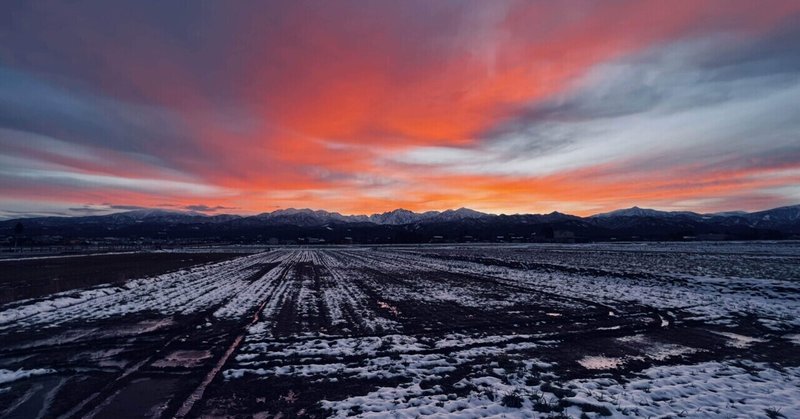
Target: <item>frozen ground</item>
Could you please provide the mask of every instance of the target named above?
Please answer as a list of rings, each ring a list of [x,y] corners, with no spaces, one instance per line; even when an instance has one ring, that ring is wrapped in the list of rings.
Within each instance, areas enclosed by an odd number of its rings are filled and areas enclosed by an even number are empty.
[[[800,246],[796,243],[751,243],[472,246],[281,249],[112,285],[105,285],[0,305],[0,414],[7,417],[422,417],[800,417]]]

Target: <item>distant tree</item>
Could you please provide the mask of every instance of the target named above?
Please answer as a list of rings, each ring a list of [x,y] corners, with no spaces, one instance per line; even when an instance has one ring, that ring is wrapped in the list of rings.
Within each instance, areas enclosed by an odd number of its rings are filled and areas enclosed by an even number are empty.
[[[546,239],[553,239],[554,237],[554,231],[553,227],[549,225],[544,225],[540,230],[540,234]]]
[[[24,232],[24,226],[21,222],[17,222],[14,228],[14,246],[16,249],[18,242],[19,238],[21,237]]]

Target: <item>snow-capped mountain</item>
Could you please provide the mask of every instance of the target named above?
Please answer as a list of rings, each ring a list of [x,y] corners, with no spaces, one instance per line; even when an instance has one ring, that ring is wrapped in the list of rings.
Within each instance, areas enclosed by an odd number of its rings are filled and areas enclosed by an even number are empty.
[[[399,225],[416,223],[421,222],[444,222],[461,220],[474,218],[491,217],[492,215],[466,208],[458,208],[460,209],[441,211],[430,211],[421,213],[417,213],[404,209],[398,209],[380,214],[373,214],[368,217],[369,221],[377,224],[386,225]]]
[[[368,221],[376,224],[387,225],[397,225],[408,224],[420,221],[421,219],[429,217],[434,214],[428,213],[424,213],[420,214],[401,208],[379,214],[373,214],[368,217]]]
[[[288,209],[282,209],[271,212],[263,213],[253,217],[249,217],[271,224],[280,224],[293,225],[306,227],[323,225],[331,223],[367,222],[367,216],[346,216],[336,212],[330,212],[322,210],[300,209],[290,208]]]
[[[764,211],[755,212],[740,216],[748,221],[748,225],[755,227],[771,227],[789,224],[795,224],[800,223],[800,205],[795,205],[793,206],[789,206],[776,208]]]
[[[455,210],[447,210],[431,216],[429,219],[438,222],[459,221],[457,220],[473,219],[487,217],[491,217],[491,215],[463,207]]]
[[[347,215],[322,210],[300,209],[282,209],[253,216],[219,215],[161,210],[138,210],[100,216],[31,218],[0,221],[0,238],[12,235],[17,222],[23,222],[26,232],[32,236],[103,237],[211,238],[217,240],[263,240],[271,237],[290,242],[304,236],[322,238],[329,242],[427,242],[435,238],[450,240],[468,237],[470,241],[489,241],[511,238],[518,241],[555,239],[567,237],[585,241],[604,240],[681,240],[694,237],[711,237],[742,240],[800,238],[800,204],[751,213],[700,214],[689,212],[671,212],[635,207],[587,217],[581,217],[555,212],[544,214],[493,215],[465,208],[417,213],[404,209],[369,215]]]
[[[718,212],[710,214],[707,214],[707,216],[720,216],[724,217],[731,216],[746,216],[748,213],[745,211],[725,211],[723,212]]]
[[[400,225],[424,222],[443,222],[491,216],[484,213],[465,208],[460,208],[456,210],[447,210],[442,212],[434,211],[419,213],[404,209],[396,209],[391,211],[369,215],[345,215],[335,212],[329,212],[322,210],[300,209],[289,208],[260,214],[252,217],[271,224],[287,224],[301,226],[318,226],[333,223],[369,223],[381,225]]]
[[[667,217],[684,216],[699,217],[700,215],[694,212],[682,211],[663,211],[652,209],[642,208],[635,206],[630,208],[617,210],[609,212],[592,215],[590,218],[600,218],[623,217]]]
[[[191,211],[184,211],[157,209],[140,209],[125,212],[117,213],[101,216],[94,216],[78,217],[79,219],[89,221],[105,222],[114,224],[149,223],[181,224],[196,223],[216,223],[225,222],[240,218],[242,216],[228,214],[212,215]],[[50,221],[63,220],[63,217],[52,217]]]

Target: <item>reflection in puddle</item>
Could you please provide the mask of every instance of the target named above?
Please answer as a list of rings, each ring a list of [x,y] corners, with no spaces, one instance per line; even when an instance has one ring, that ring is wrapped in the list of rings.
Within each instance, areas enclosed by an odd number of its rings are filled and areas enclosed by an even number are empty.
[[[35,340],[12,348],[16,349],[33,348],[43,346],[55,346],[75,342],[89,336],[97,330],[96,328],[77,328],[66,331],[45,339]]]
[[[117,327],[106,332],[102,337],[121,337],[125,336],[136,335],[153,332],[158,330],[175,324],[175,321],[170,317],[165,318],[141,321],[135,324],[123,325]]]
[[[114,358],[125,350],[122,348],[114,348],[110,349],[102,350],[81,353],[72,358],[72,361],[79,362],[87,362],[92,363],[100,367],[107,367],[124,368],[128,363],[128,361],[123,359],[116,359]]]
[[[586,369],[595,370],[615,369],[621,366],[624,362],[621,358],[617,358],[600,356],[586,356],[577,362]]]
[[[194,367],[202,365],[205,361],[211,357],[210,351],[206,350],[179,350],[171,353],[162,359],[161,359],[151,364],[155,367]]]
[[[396,317],[400,314],[398,309],[395,307],[387,303],[382,301],[378,301],[378,304],[380,308],[388,310]]]
[[[12,418],[27,418],[42,417],[50,405],[55,394],[64,383],[66,379],[55,377],[50,377],[36,383],[23,395],[11,404],[5,412],[3,417]]]

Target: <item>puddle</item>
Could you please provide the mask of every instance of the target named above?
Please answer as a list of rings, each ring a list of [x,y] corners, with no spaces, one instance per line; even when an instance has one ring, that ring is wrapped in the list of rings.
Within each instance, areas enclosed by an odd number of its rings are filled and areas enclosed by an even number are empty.
[[[43,346],[55,346],[74,342],[91,335],[98,330],[94,328],[90,328],[82,329],[78,328],[67,331],[45,339],[36,340],[20,345],[11,347],[15,349],[33,348]]]
[[[51,377],[34,384],[30,390],[12,404],[3,417],[12,418],[32,418],[41,417],[50,405],[55,394],[66,380],[62,378],[55,377]]]
[[[211,358],[211,353],[207,350],[179,350],[171,353],[162,359],[155,361],[151,366],[158,367],[185,367],[190,368],[199,366],[204,364],[207,359]]]
[[[114,395],[108,402],[98,408],[93,416],[97,418],[120,417],[160,417],[167,405],[179,380],[175,379],[143,378],[134,381]]]
[[[624,364],[624,360],[620,358],[607,357],[601,356],[586,356],[577,362],[582,366],[587,369],[594,370],[599,370],[616,369]]]
[[[18,369],[13,367],[24,361],[36,355],[25,355],[23,356],[9,357],[0,359],[0,369],[6,369],[13,370]]]
[[[107,367],[124,368],[128,363],[128,361],[123,359],[113,359],[125,350],[121,348],[114,348],[110,349],[88,352],[84,352],[79,354],[72,358],[72,361],[79,362],[86,362],[93,363],[100,367]]]
[[[116,328],[105,333],[102,337],[120,337],[143,334],[153,332],[175,324],[174,320],[168,316],[167,318],[141,321],[137,323],[128,325],[123,325]]]

